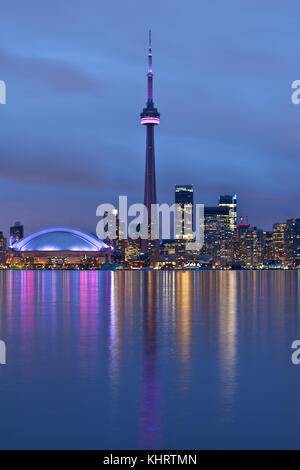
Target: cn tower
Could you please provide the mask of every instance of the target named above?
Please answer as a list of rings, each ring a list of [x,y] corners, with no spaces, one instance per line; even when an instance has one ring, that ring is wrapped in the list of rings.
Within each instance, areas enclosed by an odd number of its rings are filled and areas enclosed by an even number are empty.
[[[154,127],[160,123],[160,115],[158,111],[154,106],[153,97],[153,83],[152,60],[151,35],[151,30],[149,33],[148,67],[147,79],[148,89],[148,97],[146,105],[141,114],[141,124],[146,126],[146,156],[145,179],[144,203],[148,210],[149,218],[150,216],[151,204],[157,204],[156,189],[155,161],[154,138]]]
[[[160,123],[160,115],[158,111],[154,106],[153,97],[153,81],[152,60],[151,29],[149,35],[148,62],[147,84],[148,92],[148,96],[146,106],[140,115],[142,125],[146,126],[146,154],[145,177],[144,204],[148,210],[148,234],[150,234],[151,220],[151,205],[157,203],[156,186],[155,161],[154,132],[154,127]],[[159,241],[157,240],[153,241],[148,248],[150,258],[150,261],[158,261],[159,253]]]

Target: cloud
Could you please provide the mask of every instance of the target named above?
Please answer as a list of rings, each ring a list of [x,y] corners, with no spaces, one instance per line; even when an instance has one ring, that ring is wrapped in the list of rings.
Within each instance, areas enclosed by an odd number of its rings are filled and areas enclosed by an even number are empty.
[[[33,84],[38,82],[56,92],[63,93],[68,93],[95,92],[99,86],[99,81],[77,69],[74,65],[60,60],[55,60],[31,58],[16,55],[0,49],[0,55],[1,71],[2,75],[6,76],[15,75],[20,81],[23,80],[29,81]]]
[[[31,0],[3,4],[0,21],[2,41],[0,53],[0,78],[7,82],[7,105],[0,108],[0,177],[7,190],[2,197],[3,206],[11,195],[32,193],[42,185],[53,192],[53,211],[48,207],[49,219],[55,219],[56,205],[67,206],[68,200],[55,200],[55,191],[76,191],[86,200],[98,191],[107,203],[119,194],[129,194],[136,202],[143,199],[145,152],[145,131],[139,124],[139,113],[146,100],[146,43],[149,24],[153,30],[154,97],[161,114],[161,126],[156,131],[156,163],[159,199],[172,201],[175,182],[194,183],[199,201],[212,205],[221,192],[238,192],[240,211],[251,216],[251,224],[271,226],[273,219],[300,216],[297,202],[299,171],[299,131],[300,109],[290,104],[290,83],[299,78],[297,45],[299,32],[298,22],[299,4],[293,1],[288,9],[273,2],[244,1],[230,0],[201,3],[191,0],[188,7],[177,0],[153,1],[152,8],[140,1],[123,2],[101,4],[96,1],[75,0],[70,4],[56,0],[40,2]],[[77,213],[68,207],[70,219],[77,225]],[[35,214],[27,211],[28,224],[34,223]],[[25,203],[32,204],[31,198],[25,196]]]

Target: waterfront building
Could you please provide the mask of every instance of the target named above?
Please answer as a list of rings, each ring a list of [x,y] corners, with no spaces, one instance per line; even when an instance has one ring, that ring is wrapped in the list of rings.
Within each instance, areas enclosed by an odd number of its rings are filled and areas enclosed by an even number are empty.
[[[105,262],[105,257],[107,254],[110,260],[111,248],[102,241],[92,235],[77,229],[62,227],[51,227],[36,232],[14,243],[8,251],[7,260],[7,264],[14,266],[26,267],[30,266],[44,268],[51,267],[68,269],[66,268],[98,267]]]
[[[274,255],[274,259],[276,262],[285,263],[286,261],[286,230],[287,226],[286,223],[276,223],[274,224],[273,225],[273,239]]]
[[[125,252],[124,257],[125,255],[125,261],[137,260],[140,259],[140,255],[142,254],[142,246],[141,239],[133,239],[129,238],[125,240]]]
[[[273,237],[273,232],[271,231],[265,231],[264,234],[264,263],[266,266],[271,265],[271,266],[276,264],[276,259],[274,246]]]
[[[246,264],[246,236],[247,232],[250,227],[249,223],[243,221],[237,225],[237,229],[234,231],[233,238],[233,256],[234,262],[237,266],[238,265],[242,266]]]
[[[176,255],[176,240],[172,239],[165,239],[163,240],[162,240],[160,248],[160,255],[164,257],[172,256]]]
[[[174,268],[182,268],[186,261],[188,253],[186,249],[186,240],[169,239],[165,239],[161,241],[160,250],[160,267],[165,267],[169,269]]]
[[[177,268],[176,246],[176,240],[172,239],[165,239],[161,241],[160,250],[160,258],[159,267],[162,269],[175,269],[176,266]]]
[[[258,228],[254,226],[255,227],[250,227],[245,231],[244,238],[244,252],[243,257],[245,261],[245,265],[251,268],[262,267],[264,260],[264,234],[263,230]]]
[[[285,240],[285,254],[286,265],[290,267],[295,267],[300,266],[300,218],[295,218],[293,219],[288,219],[286,223]]]
[[[232,249],[233,235],[229,223],[230,208],[226,206],[220,206],[218,207],[204,207],[204,246],[202,250],[202,254],[209,254],[216,265],[227,265],[232,263]]]

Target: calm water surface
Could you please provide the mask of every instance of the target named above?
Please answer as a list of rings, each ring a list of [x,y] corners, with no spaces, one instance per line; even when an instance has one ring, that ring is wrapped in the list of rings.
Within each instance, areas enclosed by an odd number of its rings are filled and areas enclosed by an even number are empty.
[[[0,367],[0,401],[1,407],[0,448],[51,449],[141,449],[246,448],[300,448],[299,420],[300,412],[300,367],[291,363],[291,342],[300,338],[300,274],[295,272],[76,272],[0,271],[0,338],[7,342],[7,365]]]

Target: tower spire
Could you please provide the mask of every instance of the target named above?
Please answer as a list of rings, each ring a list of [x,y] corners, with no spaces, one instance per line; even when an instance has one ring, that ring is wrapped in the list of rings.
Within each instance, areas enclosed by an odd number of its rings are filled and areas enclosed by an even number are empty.
[[[148,71],[147,75],[148,79],[148,105],[151,104],[153,105],[153,81],[152,62],[152,53],[151,34],[151,28],[149,31],[149,37],[148,56]]]

